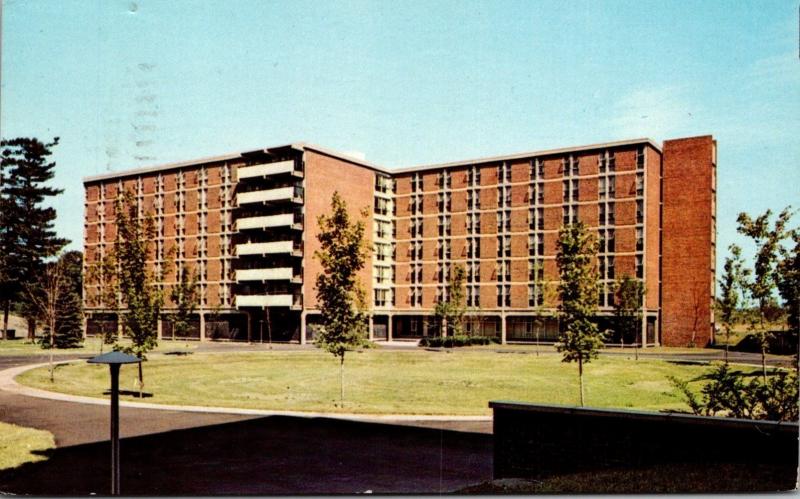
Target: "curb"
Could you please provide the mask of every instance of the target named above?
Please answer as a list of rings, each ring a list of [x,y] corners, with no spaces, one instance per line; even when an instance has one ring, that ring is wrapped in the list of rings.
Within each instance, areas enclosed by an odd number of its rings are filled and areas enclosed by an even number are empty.
[[[406,422],[423,421],[492,422],[492,416],[424,415],[402,415],[339,413],[269,410],[239,408],[157,404],[142,402],[121,401],[119,403],[120,407],[157,410],[218,414],[265,416],[284,416],[308,418],[325,418],[356,421],[377,421],[381,422],[402,421]],[[23,386],[15,381],[15,377],[29,370],[48,366],[49,362],[13,367],[0,371],[0,391],[4,391],[18,395],[67,402],[106,406],[110,405],[110,400],[91,397],[59,393]],[[55,361],[54,365],[77,362],[83,359]]]

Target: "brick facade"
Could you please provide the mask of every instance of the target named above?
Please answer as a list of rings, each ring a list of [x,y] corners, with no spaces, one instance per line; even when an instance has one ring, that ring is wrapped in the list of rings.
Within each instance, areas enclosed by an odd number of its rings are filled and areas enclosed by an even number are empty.
[[[201,286],[200,329],[209,317],[228,313],[232,340],[264,335],[265,324],[280,323],[278,339],[300,341],[312,340],[317,311],[314,283],[320,268],[315,257],[318,216],[329,211],[332,192],[340,192],[356,220],[364,208],[367,239],[373,250],[360,277],[371,303],[377,339],[435,334],[430,315],[446,288],[448,269],[461,264],[468,270],[467,296],[473,332],[520,340],[533,338],[533,316],[556,312],[553,292],[557,279],[555,252],[558,230],[566,221],[581,220],[605,243],[599,256],[603,293],[598,307],[601,317],[612,314],[611,284],[626,274],[643,279],[647,291],[641,337],[634,339],[647,344],[704,345],[713,339],[714,219],[714,141],[710,136],[664,142],[663,149],[646,139],[391,171],[314,146],[293,145],[86,179],[85,270],[90,270],[115,241],[113,200],[123,188],[133,192],[143,211],[154,213],[159,233],[149,262],[157,272],[173,254],[177,263],[199,271]],[[86,311],[99,317],[113,308],[97,302],[98,286],[88,279],[85,286]],[[549,320],[541,332],[545,339],[554,339],[558,324]],[[177,278],[175,271],[167,273],[162,284],[167,293]]]

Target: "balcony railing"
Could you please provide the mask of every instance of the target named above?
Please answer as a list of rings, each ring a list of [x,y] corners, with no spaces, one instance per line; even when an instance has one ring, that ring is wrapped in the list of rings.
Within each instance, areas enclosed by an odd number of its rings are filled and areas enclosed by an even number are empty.
[[[237,295],[235,298],[235,305],[237,308],[248,307],[288,307],[294,310],[298,310],[302,309],[302,299],[300,295],[284,294],[276,294],[274,295]]]
[[[237,196],[237,205],[240,206],[245,204],[260,203],[283,202],[293,202],[302,203],[303,199],[303,191],[302,187],[296,186],[278,188],[238,193]]]
[[[302,277],[294,275],[294,270],[290,267],[286,267],[282,268],[245,269],[236,270],[236,279],[238,282],[247,281],[259,281],[288,280],[295,283],[299,283],[302,282]]]
[[[236,230],[259,229],[288,226],[297,229],[302,229],[302,215],[289,213],[277,215],[253,217],[240,218],[236,220]]]
[[[250,178],[263,178],[269,176],[284,174],[288,173],[297,176],[301,176],[303,175],[302,171],[295,170],[295,163],[293,159],[280,162],[247,166],[238,168],[238,176],[239,180]]]
[[[252,255],[283,254],[287,253],[296,256],[302,256],[302,246],[298,243],[291,241],[275,241],[277,242],[251,243],[240,244],[236,246],[236,252],[237,256]]]

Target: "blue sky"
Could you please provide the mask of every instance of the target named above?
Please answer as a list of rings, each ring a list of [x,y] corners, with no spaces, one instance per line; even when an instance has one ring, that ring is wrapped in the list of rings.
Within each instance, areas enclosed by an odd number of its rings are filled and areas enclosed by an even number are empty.
[[[389,168],[645,136],[658,140],[711,133],[719,140],[718,215],[720,262],[729,243],[742,240],[735,234],[736,213],[799,206],[797,180],[800,168],[800,63],[798,59],[798,6],[796,2],[627,2],[461,1],[421,2],[181,1],[3,1],[1,118],[2,136],[62,137],[54,155],[59,167],[55,183],[66,191],[58,200],[58,233],[73,240],[72,249],[82,247],[83,176],[296,141],[306,141],[362,155]]]

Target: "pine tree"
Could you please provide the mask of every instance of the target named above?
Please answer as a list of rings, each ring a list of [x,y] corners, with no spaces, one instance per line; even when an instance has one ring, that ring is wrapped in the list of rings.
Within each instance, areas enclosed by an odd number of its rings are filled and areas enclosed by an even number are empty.
[[[559,231],[556,259],[560,276],[558,288],[560,301],[559,308],[559,316],[561,324],[561,332],[557,350],[563,353],[563,362],[578,362],[580,392],[580,405],[584,406],[584,365],[596,358],[604,337],[593,320],[596,312],[599,293],[598,277],[595,268],[597,253],[597,242],[582,222],[563,226]]]
[[[58,253],[68,241],[57,236],[53,228],[56,212],[54,208],[44,206],[47,199],[58,195],[64,191],[46,185],[54,176],[55,163],[48,160],[59,140],[56,136],[52,142],[44,143],[35,138],[17,138],[0,142],[0,179],[0,206],[2,210],[0,233],[0,267],[4,320],[4,333],[7,328],[7,318],[12,302],[22,300],[23,311],[28,321],[28,338],[33,341],[36,324],[36,306],[27,300],[27,293],[23,293],[23,284],[33,282],[42,273],[45,259]]]
[[[340,405],[344,406],[344,364],[346,352],[357,348],[366,344],[367,321],[364,291],[358,280],[357,274],[364,266],[368,251],[364,238],[365,226],[364,221],[351,222],[345,201],[334,191],[329,215],[321,215],[318,219],[319,232],[317,236],[322,248],[314,254],[320,262],[323,270],[316,278],[317,297],[322,319],[322,327],[317,337],[316,344],[339,359],[340,371]],[[367,213],[362,212],[362,216],[366,217]]]
[[[70,251],[63,254],[60,258],[63,274],[63,284],[64,288],[57,303],[58,316],[56,320],[56,333],[54,339],[56,348],[77,348],[82,344],[83,338],[82,276],[82,268],[83,254],[78,251]]]

